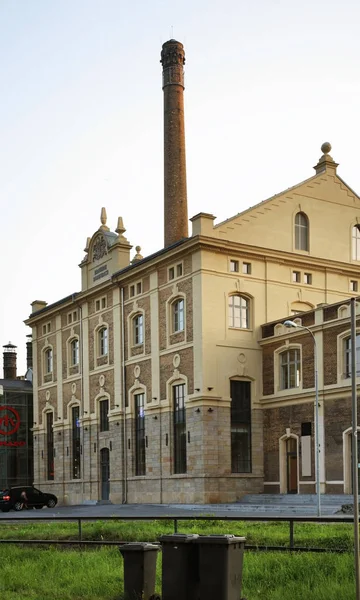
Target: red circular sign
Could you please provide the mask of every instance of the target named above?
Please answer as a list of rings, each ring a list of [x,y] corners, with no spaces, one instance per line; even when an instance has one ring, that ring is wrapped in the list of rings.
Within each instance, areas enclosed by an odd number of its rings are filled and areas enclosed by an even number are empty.
[[[0,406],[0,435],[8,436],[16,433],[20,426],[20,416],[16,409],[8,406]]]

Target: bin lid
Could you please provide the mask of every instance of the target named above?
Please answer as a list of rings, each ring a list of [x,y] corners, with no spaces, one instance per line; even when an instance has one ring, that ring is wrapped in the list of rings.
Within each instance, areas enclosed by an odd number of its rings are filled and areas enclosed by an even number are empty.
[[[181,543],[187,543],[191,542],[195,540],[199,537],[198,534],[182,534],[176,533],[178,534],[169,534],[163,535],[159,537],[160,542]]]
[[[245,543],[246,539],[245,537],[236,536],[232,534],[214,534],[212,535],[200,535],[195,541],[196,543],[213,544],[223,544],[227,545],[239,543]]]
[[[152,550],[158,550],[160,549],[158,545],[146,542],[130,542],[118,546],[118,548],[121,552],[126,551],[143,551],[141,552]]]

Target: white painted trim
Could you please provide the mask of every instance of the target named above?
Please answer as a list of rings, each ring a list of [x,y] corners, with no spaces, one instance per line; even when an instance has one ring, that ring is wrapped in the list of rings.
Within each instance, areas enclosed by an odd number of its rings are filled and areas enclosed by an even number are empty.
[[[273,482],[265,482],[263,483],[264,487],[266,485],[279,485],[280,487],[280,481],[277,481]]]

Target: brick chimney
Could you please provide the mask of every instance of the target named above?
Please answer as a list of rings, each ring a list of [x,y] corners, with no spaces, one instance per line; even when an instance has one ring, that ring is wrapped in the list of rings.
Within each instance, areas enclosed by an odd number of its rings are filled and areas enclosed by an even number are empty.
[[[16,349],[17,347],[9,342],[8,344],[3,346],[4,350],[3,355],[3,365],[4,379],[8,379],[15,380],[17,376],[17,358]]]
[[[185,55],[183,45],[178,41],[171,39],[162,45],[161,61],[163,68],[164,114],[164,243],[166,247],[188,236],[188,222],[186,176],[185,141],[184,114],[184,73]]]

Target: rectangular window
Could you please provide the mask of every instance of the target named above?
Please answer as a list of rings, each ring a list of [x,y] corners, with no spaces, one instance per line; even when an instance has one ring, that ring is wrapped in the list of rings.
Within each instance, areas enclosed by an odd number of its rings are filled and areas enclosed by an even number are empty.
[[[183,273],[183,270],[182,263],[181,263],[177,265],[176,270],[177,277],[181,277]]]
[[[182,384],[173,386],[173,420],[174,442],[174,474],[185,473],[187,469],[186,450],[186,423],[185,400],[185,384]]]
[[[78,339],[74,339],[71,343],[71,366],[75,366],[79,364],[79,341]]]
[[[80,437],[79,406],[77,406],[72,408],[72,479],[80,479],[81,475],[80,460],[81,449],[80,448]]]
[[[350,291],[353,292],[357,292],[358,290],[358,281],[354,280],[350,280]]]
[[[47,459],[47,471],[46,469],[47,476],[47,480],[54,480],[54,450],[53,427],[53,413],[46,413],[46,437]]]
[[[251,274],[251,263],[244,262],[242,266],[242,270],[243,274]]]
[[[143,344],[143,315],[138,315],[134,317],[133,322],[133,328],[134,326],[133,335],[133,341],[134,345],[138,345]]]
[[[304,273],[304,283],[310,285],[312,284],[312,274],[310,273]]]
[[[138,282],[136,288],[137,292],[137,296],[138,295],[142,293],[142,283],[140,282]]]
[[[175,269],[174,267],[170,267],[168,272],[169,274],[168,278],[170,279],[168,280],[173,280],[175,277]]]
[[[173,333],[179,332],[184,330],[184,302],[183,300],[179,300],[173,303]]]
[[[68,324],[71,324],[72,322],[72,313],[69,313],[68,316]]]
[[[231,468],[233,473],[251,473],[252,469],[251,448],[251,391],[250,382],[238,381],[231,381]]]
[[[233,295],[229,297],[229,327],[249,329],[250,327],[250,321],[249,300],[243,296],[237,295]]]
[[[99,332],[99,355],[102,356],[106,356],[108,353],[108,332],[107,328],[102,328]]]
[[[301,279],[301,273],[298,271],[293,271],[292,276],[292,280],[293,282],[300,283]]]
[[[100,412],[100,432],[107,431],[109,431],[109,421],[108,417],[109,407],[109,403],[108,399],[104,400],[101,400],[99,404],[100,404],[99,408]]]
[[[134,297],[135,295],[135,286],[133,285],[132,284],[129,288],[129,295],[130,297]]]
[[[351,371],[352,373],[351,364],[351,338],[349,337],[344,341],[345,349],[345,377],[347,378],[351,377]],[[356,375],[360,377],[360,336],[359,333],[356,337]]]
[[[311,436],[312,432],[312,423],[310,422],[303,422],[305,423],[301,423],[301,436]]]
[[[101,300],[101,308],[104,309],[107,307],[107,298],[105,297],[104,296]]]
[[[135,475],[137,476],[146,475],[145,442],[145,426],[144,403],[145,394],[141,393],[134,396],[135,406]]]
[[[230,272],[239,272],[239,261],[235,260],[230,260]]]
[[[280,381],[281,389],[289,389],[296,388],[300,386],[300,353],[299,349],[291,349],[281,353],[280,358],[280,369],[281,371],[280,376]]]
[[[45,353],[45,374],[51,374],[53,371],[53,352],[51,348],[49,349],[47,349]]]

